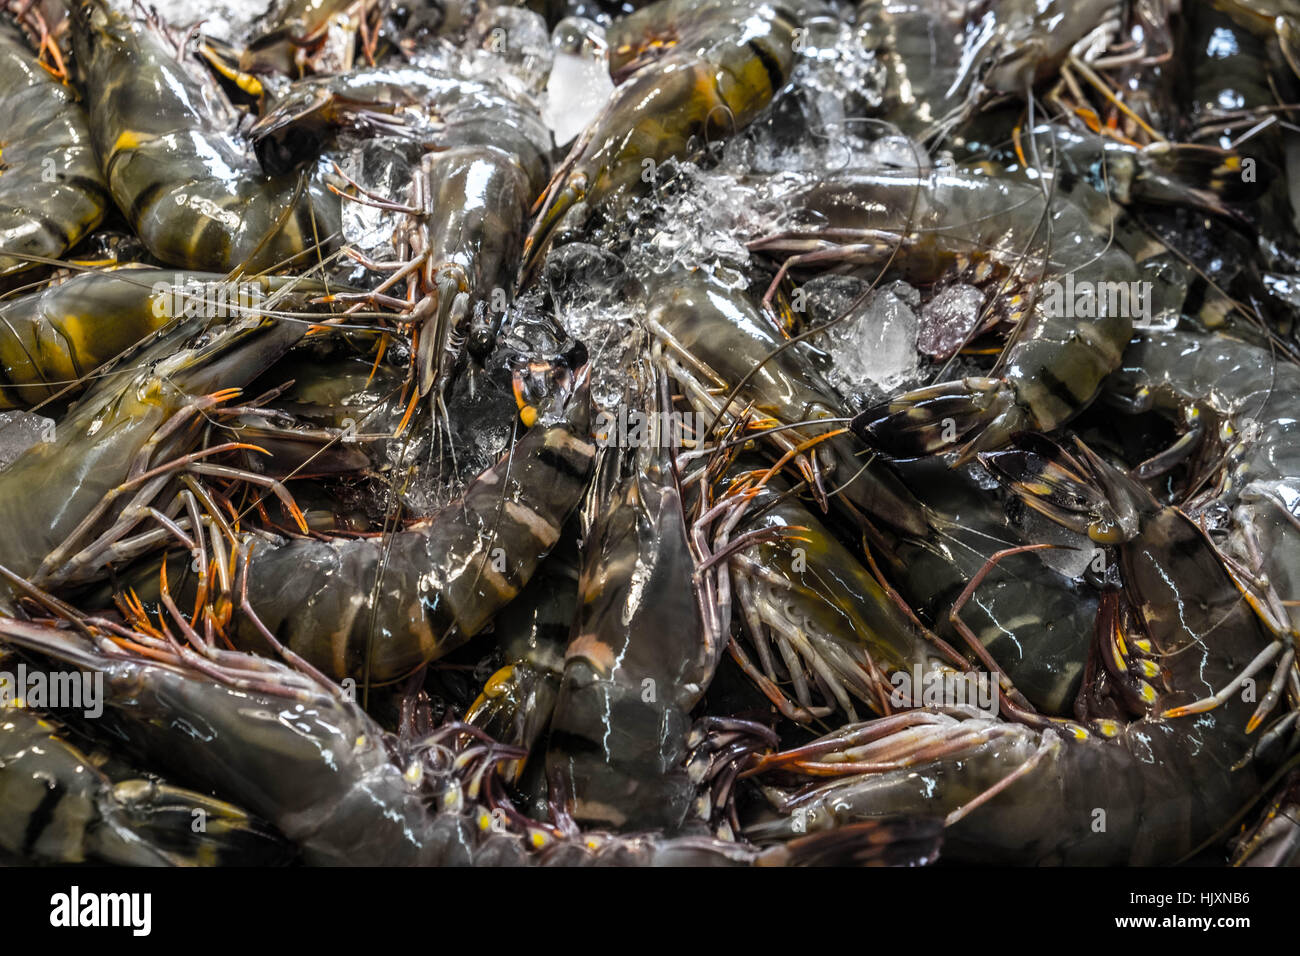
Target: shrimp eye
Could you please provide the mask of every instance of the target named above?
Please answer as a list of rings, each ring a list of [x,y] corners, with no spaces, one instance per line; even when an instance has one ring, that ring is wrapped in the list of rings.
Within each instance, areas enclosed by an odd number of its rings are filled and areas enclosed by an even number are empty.
[[[588,353],[585,345],[580,341],[576,341],[573,346],[564,353],[562,358],[569,370],[574,371],[580,369],[588,363]]]
[[[482,367],[496,345],[496,337],[490,330],[484,329],[471,331],[467,344],[468,351],[474,360]]]

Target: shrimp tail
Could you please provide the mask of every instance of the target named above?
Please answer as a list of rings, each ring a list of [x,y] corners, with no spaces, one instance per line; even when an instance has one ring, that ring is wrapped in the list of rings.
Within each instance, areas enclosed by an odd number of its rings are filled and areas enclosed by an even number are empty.
[[[962,463],[984,450],[998,447],[1029,426],[1024,409],[1018,406],[1013,390],[1005,381],[989,378],[966,378],[961,380],[917,389],[863,411],[852,420],[850,427],[855,434],[874,448],[896,460],[910,460],[937,453],[958,451]]]
[[[779,866],[878,866],[885,867],[930,865],[938,859],[943,833],[943,819],[923,816],[896,816],[877,818],[807,835],[766,851],[758,860],[758,865]]]
[[[107,825],[97,836],[96,851],[106,859],[138,865],[157,865],[160,859],[172,865],[195,866],[229,863],[244,865],[283,865],[293,860],[295,849],[269,825],[228,803],[187,789],[143,777],[117,782],[105,796],[102,809]]]
[[[1143,201],[1187,205],[1233,220],[1244,222],[1243,214],[1236,206],[1259,198],[1280,172],[1268,159],[1243,156],[1240,152],[1207,145],[1184,143],[1156,143],[1144,148],[1138,158],[1139,171],[1132,188],[1133,197]]]
[[[1081,442],[1076,439],[1077,458],[1042,436],[1024,435],[1015,449],[984,453],[979,456],[980,462],[1028,505],[1059,525],[1086,534],[1102,545],[1130,539],[1137,532],[1138,511],[1156,506],[1149,492],[1124,472],[1107,463]]]

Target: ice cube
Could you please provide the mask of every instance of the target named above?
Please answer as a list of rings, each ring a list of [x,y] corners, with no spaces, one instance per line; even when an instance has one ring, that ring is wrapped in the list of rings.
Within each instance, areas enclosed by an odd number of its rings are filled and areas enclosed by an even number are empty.
[[[485,9],[474,21],[467,43],[470,51],[469,72],[474,78],[499,82],[515,91],[532,95],[540,93],[552,69],[554,54],[544,18],[530,10],[501,5]]]
[[[954,284],[938,292],[921,310],[918,347],[921,352],[932,357],[942,359],[948,358],[960,348],[977,323],[984,305],[984,295],[978,288],[965,284]]]
[[[374,194],[401,203],[411,178],[410,163],[401,151],[389,147],[381,139],[364,142],[359,148],[348,151],[340,165],[348,176]],[[385,258],[391,258],[393,234],[401,219],[401,214],[363,203],[344,200],[342,204],[342,226],[344,237],[353,247],[369,255]]]
[[[919,299],[917,291],[904,283],[897,282],[872,293],[844,319],[827,329],[819,338],[830,359],[829,377],[846,397],[876,390],[887,392],[910,381],[917,374],[919,363],[917,348],[918,318],[913,310]]]
[[[552,35],[555,56],[543,98],[542,118],[552,130],[557,146],[563,147],[577,137],[599,113],[613,93],[614,85],[609,75],[604,30],[589,20],[571,17],[560,21]]]
[[[1089,565],[1099,561],[1100,551],[1087,535],[1064,528],[1036,511],[1026,508],[1016,523],[1027,541],[1035,543],[1050,543],[1057,546],[1036,552],[1044,565],[1069,578],[1077,580],[1083,576]]]

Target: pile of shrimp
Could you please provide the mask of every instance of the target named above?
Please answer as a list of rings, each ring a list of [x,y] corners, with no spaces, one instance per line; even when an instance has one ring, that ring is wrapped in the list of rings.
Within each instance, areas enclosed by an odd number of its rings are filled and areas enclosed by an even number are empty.
[[[0,862],[147,865],[1296,865],[1300,860],[1300,222],[1289,177],[1300,90],[1300,3],[1295,0],[555,0],[405,4],[382,0],[240,0],[200,23],[129,0],[3,0],[0,30],[0,455]]]

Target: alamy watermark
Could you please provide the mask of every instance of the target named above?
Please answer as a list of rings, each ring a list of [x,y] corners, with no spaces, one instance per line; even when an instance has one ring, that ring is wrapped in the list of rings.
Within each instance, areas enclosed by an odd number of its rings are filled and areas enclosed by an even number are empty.
[[[0,708],[8,707],[63,710],[80,710],[86,718],[97,718],[102,715],[104,699],[103,674],[98,671],[92,674],[79,671],[52,671],[36,670],[29,672],[25,664],[19,663],[16,672],[0,671]]]
[[[1127,317],[1140,324],[1152,322],[1152,282],[1143,280],[1108,282],[1096,282],[1088,280],[1076,280],[1073,273],[1067,273],[1064,282],[1053,280],[1043,283],[1043,308],[1049,315],[1067,318],[1093,318],[1109,316]]]
[[[602,411],[598,414],[594,430],[596,443],[602,447],[624,447],[681,448],[684,442],[693,442],[706,433],[711,423],[710,416],[693,412],[647,412],[621,407],[616,412]]]
[[[901,671],[891,674],[890,681],[893,688],[890,695],[890,706],[900,709],[923,707],[958,708],[973,707],[989,717],[997,716],[999,709],[998,685],[996,676],[990,673],[977,671],[958,672],[950,670],[923,670],[920,665],[914,665],[911,671]]]
[[[148,936],[151,931],[152,896],[147,892],[98,893],[81,891],[79,886],[73,884],[67,893],[56,893],[51,898],[50,926],[58,928],[97,927],[117,927],[130,928],[134,936]]]

